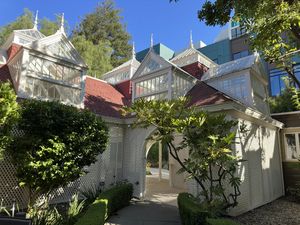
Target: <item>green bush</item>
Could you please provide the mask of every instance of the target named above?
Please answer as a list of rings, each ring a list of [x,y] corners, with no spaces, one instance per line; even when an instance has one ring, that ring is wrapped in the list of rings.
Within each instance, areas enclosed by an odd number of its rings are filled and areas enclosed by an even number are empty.
[[[181,219],[182,225],[197,225],[206,224],[206,218],[208,217],[209,213],[201,208],[200,204],[197,202],[195,197],[188,193],[180,193],[177,198],[178,204],[179,212]]]
[[[124,207],[129,205],[131,199],[133,194],[133,188],[132,184],[120,184],[122,185],[118,185],[106,191],[105,191],[99,195],[98,199],[103,199],[107,200],[107,208],[108,206],[107,215],[109,216],[114,212]]]
[[[233,221],[229,219],[217,218],[218,219],[208,218],[207,221],[207,225],[240,225],[234,221]]]
[[[79,219],[75,225],[103,225],[106,219],[114,212],[124,207],[129,205],[131,199],[133,194],[133,188],[132,184],[126,184],[121,184],[107,190],[100,194],[93,204],[89,206],[85,213]]]
[[[107,200],[103,199],[97,199],[88,208],[85,212],[82,217],[80,217],[78,221],[74,224],[77,225],[103,225],[105,222],[106,217],[107,213]]]

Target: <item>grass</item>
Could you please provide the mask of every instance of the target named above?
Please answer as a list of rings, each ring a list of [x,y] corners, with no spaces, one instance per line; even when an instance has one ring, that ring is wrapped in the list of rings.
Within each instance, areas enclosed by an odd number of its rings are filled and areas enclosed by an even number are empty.
[[[208,225],[239,225],[238,223],[234,221],[229,219],[225,219],[219,218],[217,219],[207,218],[207,221]]]

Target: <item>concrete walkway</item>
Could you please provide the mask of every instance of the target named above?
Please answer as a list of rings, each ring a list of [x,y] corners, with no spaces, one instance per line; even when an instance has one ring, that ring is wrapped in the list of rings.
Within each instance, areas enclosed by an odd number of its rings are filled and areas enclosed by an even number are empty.
[[[179,225],[181,224],[177,206],[177,202],[176,200],[178,193],[183,192],[183,190],[176,189],[169,187],[169,179],[163,179],[159,182],[156,173],[155,175],[147,176],[147,183],[146,187],[147,187],[145,200],[136,200],[132,201],[131,205],[117,212],[117,214],[111,217],[105,225]]]

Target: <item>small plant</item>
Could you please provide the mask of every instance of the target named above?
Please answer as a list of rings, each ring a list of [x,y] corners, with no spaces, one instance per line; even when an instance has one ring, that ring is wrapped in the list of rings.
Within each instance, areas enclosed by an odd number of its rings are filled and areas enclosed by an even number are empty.
[[[101,183],[95,184],[95,183],[88,188],[90,189],[85,189],[80,191],[80,194],[85,198],[87,203],[92,203],[99,195],[102,191],[104,184],[100,182]]]
[[[62,217],[56,208],[51,208],[49,205],[48,199],[40,199],[32,206],[34,207],[30,208],[27,214],[27,218],[29,218],[32,220],[32,224],[35,225],[61,225],[63,220]]]
[[[67,213],[67,219],[66,223],[67,225],[71,225],[74,224],[78,216],[82,211],[84,209],[85,201],[86,200],[80,201],[79,202],[78,194],[76,194],[72,196],[72,199],[70,203],[69,202],[69,207]]]
[[[3,205],[4,199],[1,199],[0,208],[0,214],[4,213],[8,215],[8,216],[12,216],[11,215],[5,206]]]

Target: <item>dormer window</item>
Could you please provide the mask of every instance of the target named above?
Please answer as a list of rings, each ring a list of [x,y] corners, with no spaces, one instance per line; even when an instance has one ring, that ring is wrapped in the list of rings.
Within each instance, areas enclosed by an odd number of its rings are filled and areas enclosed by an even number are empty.
[[[151,59],[145,67],[143,71],[141,72],[141,76],[142,75],[152,72],[161,68],[162,68],[162,65],[155,61],[156,60]]]

